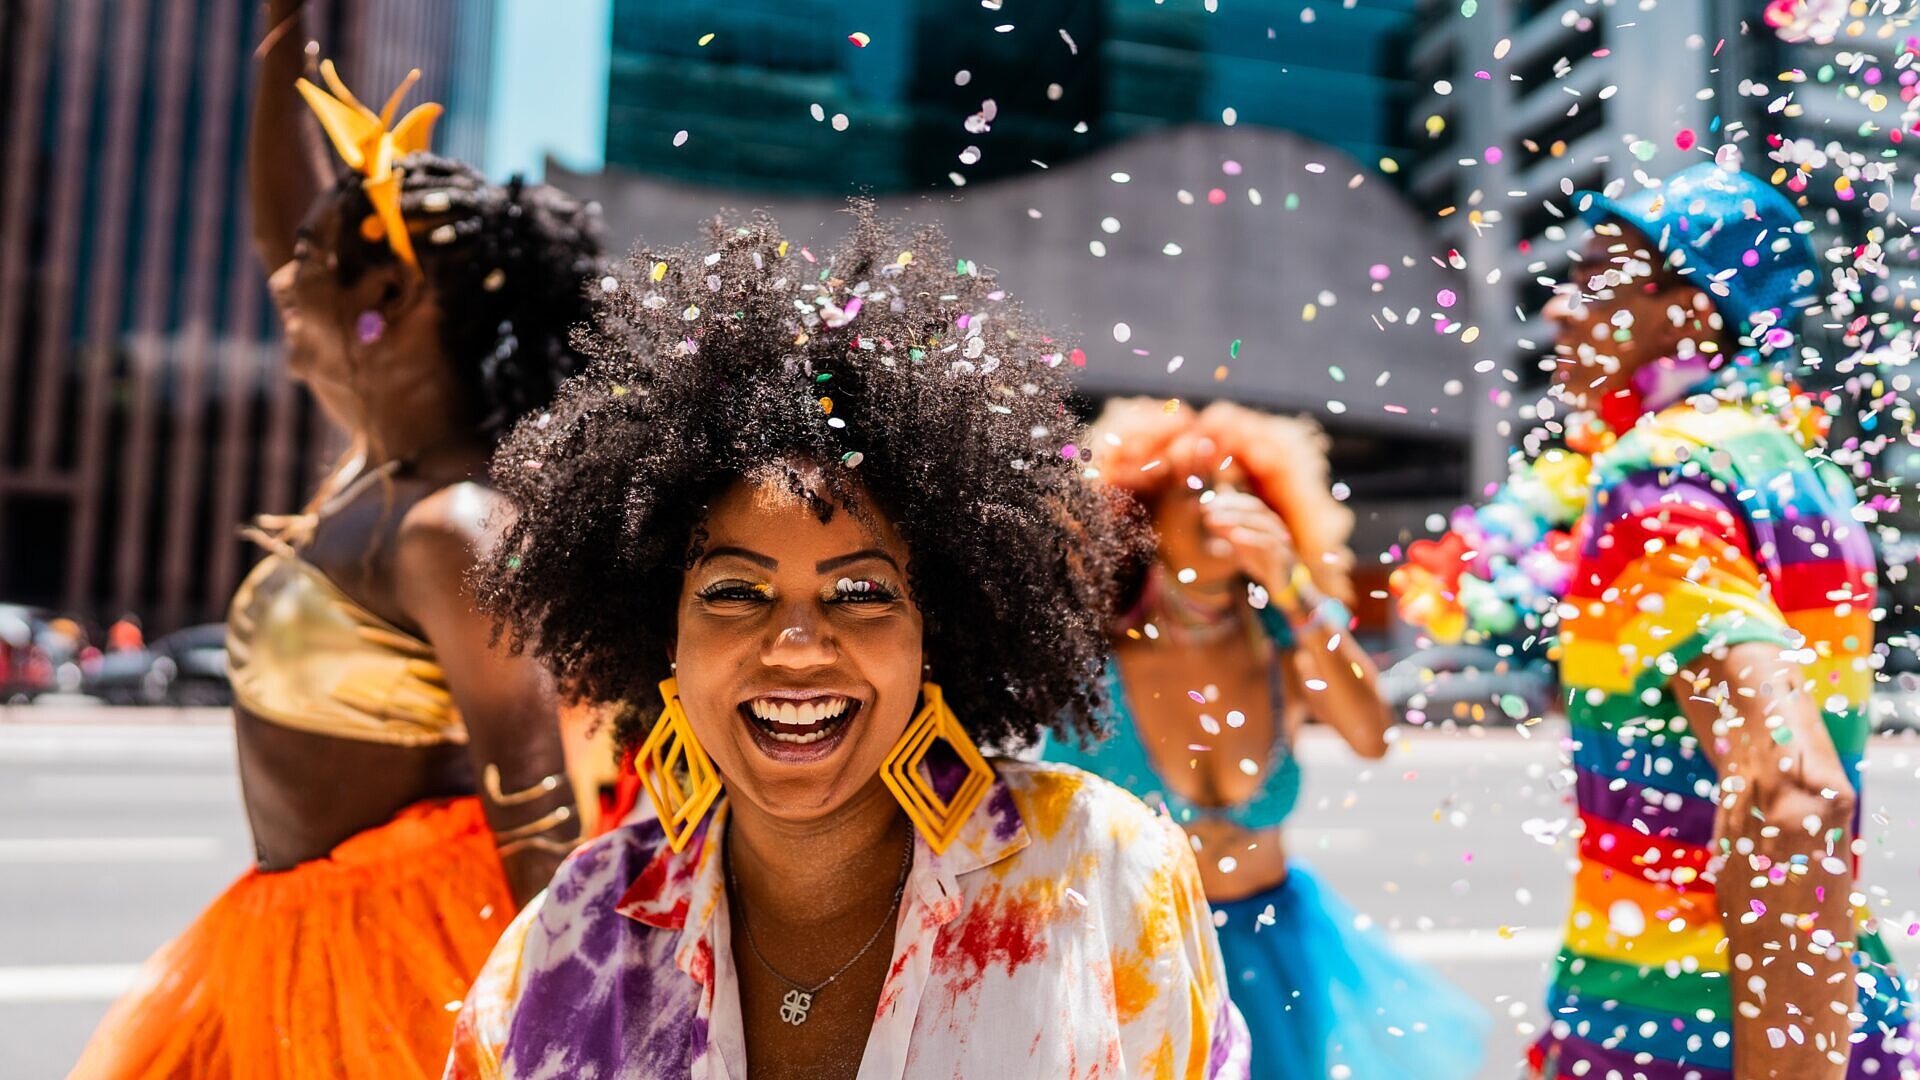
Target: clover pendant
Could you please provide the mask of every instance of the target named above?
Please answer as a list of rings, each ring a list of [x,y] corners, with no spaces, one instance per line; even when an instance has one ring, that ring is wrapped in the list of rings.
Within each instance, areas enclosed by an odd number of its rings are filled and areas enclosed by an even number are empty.
[[[796,989],[787,992],[783,999],[780,1012],[781,1021],[797,1027],[806,1021],[812,1002],[812,994]]]

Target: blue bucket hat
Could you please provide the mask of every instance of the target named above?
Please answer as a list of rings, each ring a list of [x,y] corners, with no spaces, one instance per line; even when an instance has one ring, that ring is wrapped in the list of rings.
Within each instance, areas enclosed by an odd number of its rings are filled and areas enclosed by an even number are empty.
[[[1576,193],[1575,208],[1589,225],[1612,220],[1634,226],[1652,240],[1672,266],[1709,294],[1730,328],[1749,335],[1762,327],[1792,328],[1792,320],[1816,301],[1819,271],[1813,247],[1797,209],[1774,187],[1751,174],[1705,162],[1673,174],[1660,189],[1645,189],[1618,200],[1592,190]]]

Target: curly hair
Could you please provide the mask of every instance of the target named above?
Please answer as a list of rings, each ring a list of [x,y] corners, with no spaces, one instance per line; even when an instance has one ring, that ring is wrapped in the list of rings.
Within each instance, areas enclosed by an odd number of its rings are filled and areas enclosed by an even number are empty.
[[[1212,470],[1229,456],[1245,471],[1257,496],[1281,517],[1318,588],[1351,603],[1354,592],[1350,576],[1354,558],[1348,544],[1354,525],[1354,512],[1330,494],[1327,436],[1311,419],[1270,414],[1221,400],[1198,409],[1146,397],[1111,400],[1090,428],[1088,440],[1100,478],[1150,505],[1177,479]],[[1204,445],[1208,460],[1198,460]]]
[[[469,164],[423,152],[405,156],[395,166],[403,175],[401,205],[422,270],[441,308],[440,340],[478,417],[478,431],[493,442],[518,418],[550,401],[559,382],[584,365],[570,343],[570,329],[590,317],[590,284],[604,272],[602,229],[597,205],[581,203],[550,185],[526,185],[518,175],[504,185],[493,184]],[[342,284],[351,285],[375,265],[392,263],[396,258],[383,239],[368,240],[360,225],[374,211],[356,174],[347,172],[328,196],[339,202],[339,235],[334,238]]]
[[[707,507],[737,480],[816,472],[807,493],[823,521],[839,509],[886,514],[908,545],[910,590],[923,615],[925,656],[966,730],[988,747],[1033,741],[1046,727],[1068,737],[1097,734],[1114,569],[1151,550],[1142,517],[1131,502],[1084,481],[1081,428],[1068,407],[1063,344],[1037,328],[973,262],[953,258],[937,229],[918,229],[907,243],[863,201],[853,203],[851,236],[825,255],[791,246],[764,215],[736,225],[716,218],[707,250],[635,251],[579,341],[593,362],[562,387],[550,411],[523,419],[496,452],[493,477],[518,514],[475,582],[483,606],[502,622],[512,649],[531,649],[575,696],[623,703],[616,741],[631,747],[658,718],[657,682],[667,676],[682,577],[699,553]]]

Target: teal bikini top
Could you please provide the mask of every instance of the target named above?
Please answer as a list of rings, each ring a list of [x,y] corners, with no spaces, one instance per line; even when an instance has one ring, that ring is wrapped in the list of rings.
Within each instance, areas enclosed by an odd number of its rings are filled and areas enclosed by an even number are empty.
[[[1163,802],[1174,819],[1183,825],[1199,820],[1223,821],[1247,830],[1263,830],[1281,825],[1297,803],[1301,782],[1300,766],[1292,750],[1284,723],[1282,662],[1277,652],[1269,671],[1276,735],[1260,788],[1246,801],[1224,807],[1194,803],[1171,790],[1157,773],[1140,735],[1116,665],[1110,659],[1102,679],[1110,699],[1109,736],[1090,751],[1072,743],[1050,740],[1045,751],[1046,759],[1074,765],[1130,790],[1151,804]],[[1292,647],[1293,635],[1283,616],[1270,606],[1257,611],[1263,629],[1278,651]]]

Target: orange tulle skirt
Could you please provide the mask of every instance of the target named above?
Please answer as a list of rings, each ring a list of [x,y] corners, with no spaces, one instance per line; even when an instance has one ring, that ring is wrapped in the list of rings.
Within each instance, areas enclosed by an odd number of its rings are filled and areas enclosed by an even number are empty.
[[[347,1077],[398,1080],[442,1075],[455,1015],[473,977],[515,910],[477,798],[419,804],[339,845],[329,856],[277,874],[249,871],[217,899],[191,927],[145,963],[134,987],[114,1005],[91,1039],[71,1077],[80,1080],[191,1078],[198,1080],[314,1080]]]

